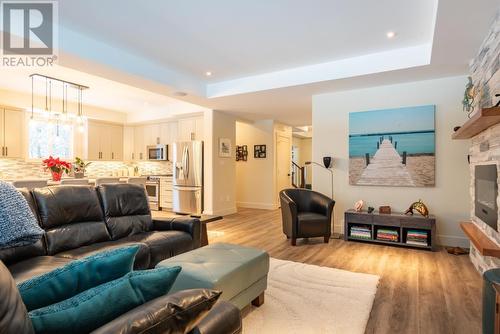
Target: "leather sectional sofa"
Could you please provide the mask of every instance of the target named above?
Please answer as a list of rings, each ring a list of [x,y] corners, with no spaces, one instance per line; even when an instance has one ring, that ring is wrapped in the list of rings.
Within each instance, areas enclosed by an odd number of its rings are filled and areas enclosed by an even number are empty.
[[[50,271],[76,259],[88,256],[104,250],[133,244],[140,246],[133,269],[143,269],[154,268],[156,264],[163,260],[199,247],[201,233],[199,220],[190,218],[171,218],[153,219],[151,213],[144,188],[140,185],[128,184],[104,184],[97,187],[89,186],[64,186],[36,188],[31,191],[20,190],[38,219],[39,224],[46,233],[36,244],[0,250],[0,259],[7,267],[16,283]],[[194,333],[238,333],[241,329],[241,318],[239,312],[230,304],[219,302],[200,324]],[[138,306],[136,315],[145,312]]]

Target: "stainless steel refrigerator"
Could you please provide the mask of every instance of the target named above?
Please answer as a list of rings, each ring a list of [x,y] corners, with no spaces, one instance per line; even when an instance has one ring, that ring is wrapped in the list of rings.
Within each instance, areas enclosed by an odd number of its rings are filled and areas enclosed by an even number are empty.
[[[177,213],[201,215],[203,208],[203,141],[190,141],[188,142],[177,142],[173,144],[173,191],[172,195],[173,201],[173,211]]]

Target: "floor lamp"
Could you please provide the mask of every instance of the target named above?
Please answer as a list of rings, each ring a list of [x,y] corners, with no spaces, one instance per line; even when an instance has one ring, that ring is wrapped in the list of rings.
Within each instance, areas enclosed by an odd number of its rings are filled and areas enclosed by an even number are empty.
[[[334,179],[333,170],[330,168],[332,164],[332,158],[330,157],[323,157],[323,165],[319,163],[312,161],[307,161],[306,160],[305,165],[316,165],[330,172],[331,182],[331,197],[332,201],[334,199],[333,188],[333,183]],[[334,235],[334,223],[332,223],[332,232],[333,238],[337,238]]]

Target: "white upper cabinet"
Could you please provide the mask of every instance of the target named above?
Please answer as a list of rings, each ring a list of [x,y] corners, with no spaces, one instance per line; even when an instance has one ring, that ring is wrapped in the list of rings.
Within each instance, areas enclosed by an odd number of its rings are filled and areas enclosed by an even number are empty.
[[[134,127],[129,126],[125,126],[127,127],[124,127],[123,138],[123,159],[126,161],[131,161],[135,160],[134,143]]]
[[[124,138],[123,133],[123,126],[91,121],[89,121],[88,128],[88,160],[119,161],[123,160],[123,142]]]
[[[180,119],[178,122],[178,141],[182,141],[203,140],[203,117],[194,117],[192,118]]]
[[[144,126],[137,126],[135,127],[134,128],[134,160],[138,161],[147,160],[146,152],[145,135],[146,131]]]
[[[23,157],[23,118],[24,116],[22,111],[7,109],[0,109],[0,115],[2,120],[0,122],[0,138],[2,149],[2,157],[19,158]]]

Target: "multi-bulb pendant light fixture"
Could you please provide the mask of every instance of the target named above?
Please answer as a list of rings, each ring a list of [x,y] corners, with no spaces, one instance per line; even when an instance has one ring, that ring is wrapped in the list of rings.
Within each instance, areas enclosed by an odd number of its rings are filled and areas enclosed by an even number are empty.
[[[84,129],[83,98],[83,91],[90,88],[89,87],[79,84],[39,74],[31,74],[32,95],[31,116],[32,120],[35,113],[34,99],[35,89],[35,79],[41,79],[45,81],[45,110],[41,113],[52,121],[55,121],[57,125],[57,130],[59,127],[59,122],[72,122],[74,119],[78,125],[78,130],[83,133]],[[53,82],[61,84],[62,90],[62,108],[60,112],[52,109],[52,88]],[[75,113],[70,113],[68,106],[68,89],[74,89],[76,92],[76,99],[77,109]]]

